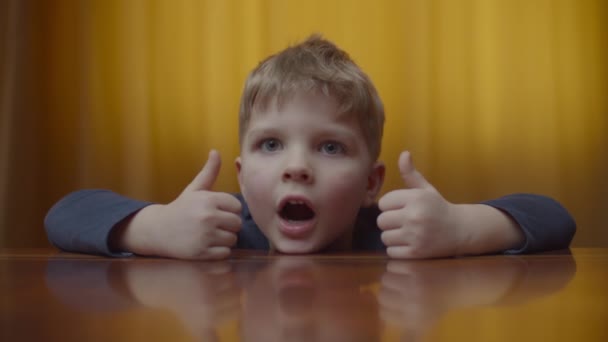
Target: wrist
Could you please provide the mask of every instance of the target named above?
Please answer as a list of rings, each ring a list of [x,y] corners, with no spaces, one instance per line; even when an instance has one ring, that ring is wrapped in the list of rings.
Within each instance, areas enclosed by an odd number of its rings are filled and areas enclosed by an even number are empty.
[[[467,205],[461,204],[450,204],[450,219],[457,232],[456,242],[456,246],[454,254],[456,256],[462,256],[474,254],[473,250],[475,249],[476,239],[475,229],[470,224],[468,217],[469,214]]]
[[[158,210],[163,206],[158,204],[153,204],[143,208],[131,216],[122,221],[114,230],[110,238],[110,246],[115,249],[124,252],[129,252],[141,255],[148,255],[155,254],[153,240],[156,219]]]
[[[507,214],[500,210],[484,204],[460,204],[454,205],[454,209],[457,225],[461,236],[458,251],[459,255],[474,255],[499,252],[515,248],[523,244],[525,238],[523,232],[517,223]]]

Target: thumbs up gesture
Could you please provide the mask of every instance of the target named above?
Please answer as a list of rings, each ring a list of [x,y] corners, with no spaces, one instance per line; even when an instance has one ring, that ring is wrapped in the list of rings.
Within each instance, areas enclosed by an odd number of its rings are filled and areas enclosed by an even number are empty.
[[[119,234],[117,244],[121,249],[133,252],[137,254],[162,256],[185,259],[219,259],[226,258],[237,241],[237,234],[241,227],[241,204],[238,199],[228,193],[214,192],[212,188],[221,168],[221,162],[219,152],[212,150],[209,154],[208,160],[201,171],[173,202],[165,205],[151,205],[140,210],[124,228]]]
[[[377,219],[378,227],[383,231],[381,236],[382,240],[387,247],[387,255],[396,258],[425,258],[457,255],[461,244],[464,237],[458,226],[454,224],[456,219],[454,213],[456,206],[445,200],[442,196],[415,168],[409,152],[402,152],[398,162],[400,174],[405,184],[405,188],[389,192],[380,199],[378,205],[382,212]]]

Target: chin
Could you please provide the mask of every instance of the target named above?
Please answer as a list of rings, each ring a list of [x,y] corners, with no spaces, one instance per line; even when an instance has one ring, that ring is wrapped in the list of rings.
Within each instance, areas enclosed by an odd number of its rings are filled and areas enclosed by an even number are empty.
[[[272,243],[277,251],[284,254],[309,254],[317,252],[322,248],[306,241],[281,241],[277,243]]]

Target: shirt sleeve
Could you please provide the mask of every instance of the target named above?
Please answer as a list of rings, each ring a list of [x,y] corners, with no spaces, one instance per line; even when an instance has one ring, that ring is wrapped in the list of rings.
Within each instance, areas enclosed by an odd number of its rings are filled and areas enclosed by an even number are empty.
[[[513,194],[496,199],[483,202],[482,203],[498,209],[509,215],[519,226],[522,230],[525,236],[525,241],[523,245],[518,248],[504,251],[505,254],[521,254],[539,252],[568,248],[575,233],[576,229],[576,224],[573,218],[561,204],[551,198],[539,195],[529,194]]]
[[[144,207],[153,203],[134,200],[107,190],[90,189],[77,191],[68,195],[55,204],[49,211],[45,219],[44,224],[50,242],[59,249],[68,252],[94,254],[119,257],[132,255],[130,253],[121,252],[111,250],[109,243],[109,238],[113,228],[119,223]]]

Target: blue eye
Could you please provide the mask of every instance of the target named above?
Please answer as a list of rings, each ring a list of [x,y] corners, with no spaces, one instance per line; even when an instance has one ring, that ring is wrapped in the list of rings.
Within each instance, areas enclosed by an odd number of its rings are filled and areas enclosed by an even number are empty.
[[[321,149],[322,152],[329,155],[343,154],[345,152],[345,148],[343,144],[335,142],[327,142],[322,144]]]
[[[260,147],[263,151],[268,152],[273,152],[278,150],[282,148],[282,144],[279,140],[272,138],[268,138],[270,139],[265,139],[260,143]]]

